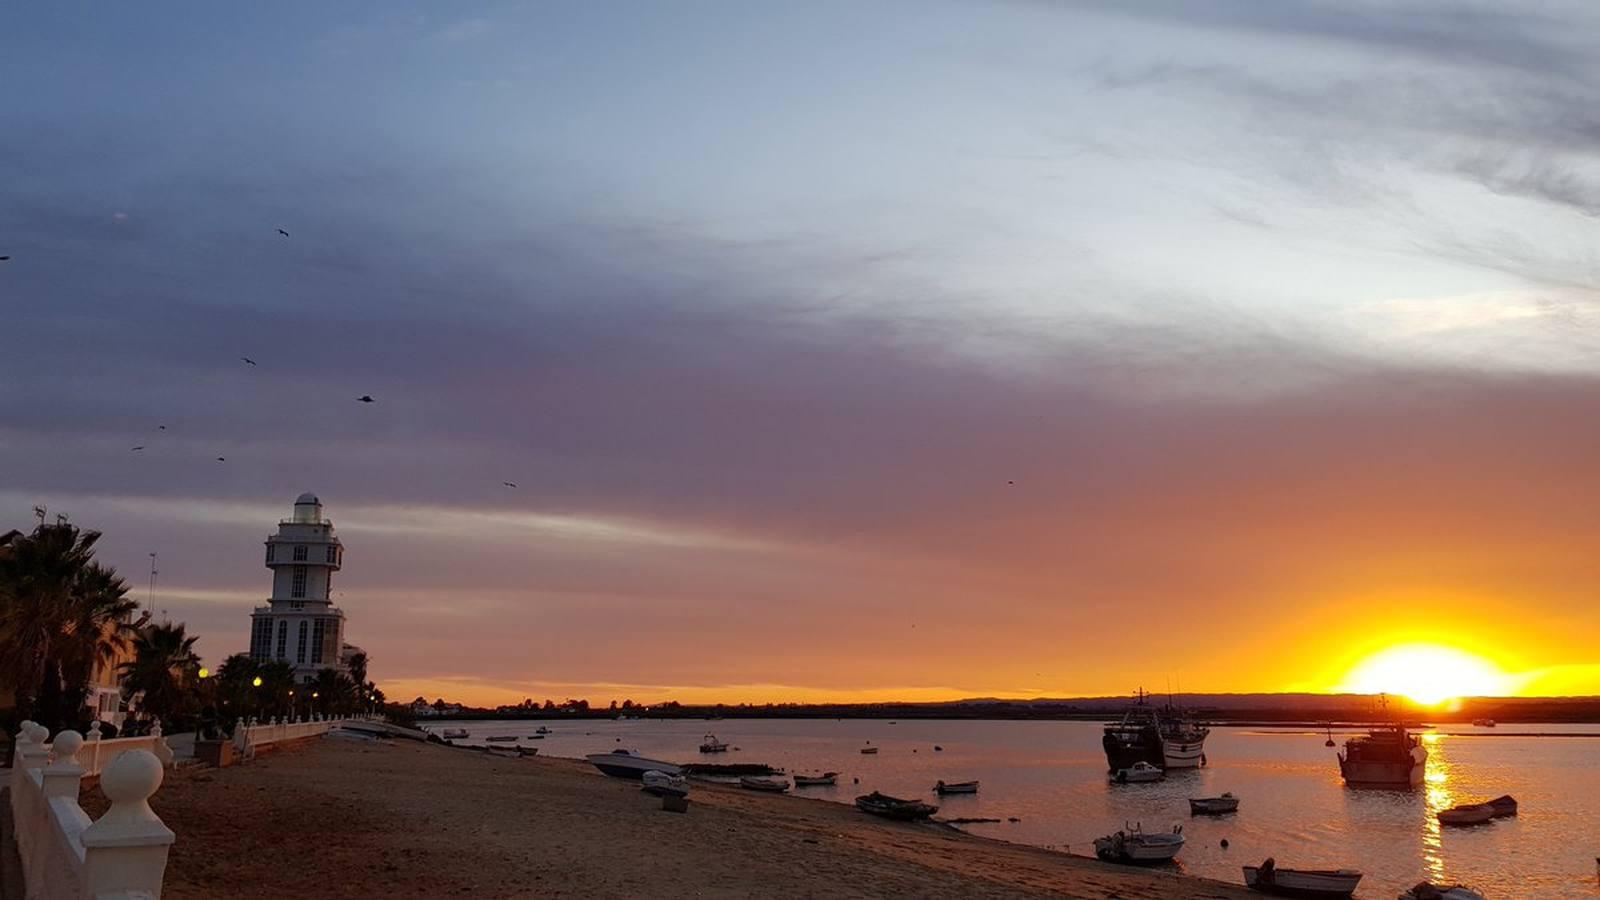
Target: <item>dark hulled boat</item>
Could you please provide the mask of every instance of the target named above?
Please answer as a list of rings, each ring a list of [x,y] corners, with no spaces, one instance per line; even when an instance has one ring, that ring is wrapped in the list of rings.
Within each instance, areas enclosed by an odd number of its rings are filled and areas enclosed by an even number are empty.
[[[1120,721],[1105,726],[1102,742],[1110,772],[1129,768],[1141,761],[1160,768],[1165,766],[1164,747],[1160,719],[1155,710],[1146,704],[1144,694],[1140,691],[1138,703],[1128,710]]]
[[[1347,785],[1354,787],[1409,788],[1422,784],[1428,752],[1419,739],[1400,724],[1371,728],[1367,734],[1348,740],[1338,758],[1342,777]]]

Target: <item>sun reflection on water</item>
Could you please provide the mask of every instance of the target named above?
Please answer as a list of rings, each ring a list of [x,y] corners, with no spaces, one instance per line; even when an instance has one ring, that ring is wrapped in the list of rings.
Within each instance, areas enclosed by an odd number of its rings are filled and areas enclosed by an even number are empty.
[[[1420,736],[1423,745],[1428,751],[1424,774],[1425,806],[1422,839],[1422,858],[1429,880],[1443,883],[1445,876],[1441,825],[1437,817],[1438,812],[1455,805],[1455,797],[1450,787],[1451,767],[1445,753],[1445,744],[1440,735],[1429,733]]]

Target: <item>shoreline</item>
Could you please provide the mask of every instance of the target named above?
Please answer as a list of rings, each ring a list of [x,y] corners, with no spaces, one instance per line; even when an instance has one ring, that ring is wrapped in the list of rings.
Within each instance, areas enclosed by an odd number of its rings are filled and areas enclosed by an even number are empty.
[[[688,814],[667,813],[635,783],[603,776],[583,761],[546,757],[511,758],[411,741],[365,743],[327,740],[227,769],[174,770],[150,803],[178,836],[169,859],[166,896],[175,900],[228,894],[246,896],[350,897],[380,892],[388,896],[750,897],[777,896],[1025,898],[1230,898],[1251,896],[1243,887],[1170,870],[1140,869],[968,833],[952,825],[910,825],[874,819],[845,804],[815,798],[767,795],[696,781]]]

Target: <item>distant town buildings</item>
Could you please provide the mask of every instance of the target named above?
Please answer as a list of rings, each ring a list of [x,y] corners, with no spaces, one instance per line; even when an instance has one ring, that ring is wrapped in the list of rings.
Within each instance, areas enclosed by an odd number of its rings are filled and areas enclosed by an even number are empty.
[[[253,609],[249,655],[258,662],[279,661],[293,665],[297,682],[313,682],[320,670],[328,668],[347,672],[350,657],[362,650],[344,642],[345,614],[331,603],[333,577],[342,567],[343,547],[316,494],[304,493],[296,500],[291,518],[280,521],[278,530],[265,541],[265,564],[273,573],[273,587],[269,605]]]

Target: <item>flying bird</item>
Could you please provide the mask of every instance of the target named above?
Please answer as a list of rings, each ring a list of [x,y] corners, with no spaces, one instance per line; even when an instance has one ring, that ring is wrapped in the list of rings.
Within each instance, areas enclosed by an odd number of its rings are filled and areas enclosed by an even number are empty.
[[[1008,480],[1008,485],[1013,485],[1016,483],[1012,480]]]
[[[4,256],[0,256],[0,262],[8,261],[12,258],[8,255]]]
[[[225,461],[225,457],[220,456],[216,458],[216,461],[223,462]]]
[[[159,424],[157,429],[163,431],[167,430],[167,426],[163,424]]]
[[[146,448],[142,445],[138,445],[140,446],[135,446],[131,448],[130,452],[137,451],[141,451]]]
[[[507,487],[512,488],[516,488],[517,484],[513,482],[505,481],[501,483]]]
[[[358,402],[367,403],[372,403],[376,401],[369,395],[363,395],[357,399]]]
[[[281,228],[278,228],[277,231],[279,234],[285,237],[289,237],[289,233],[285,230]]]
[[[246,357],[241,357],[242,361],[251,366],[257,366],[257,363],[253,359]]]

